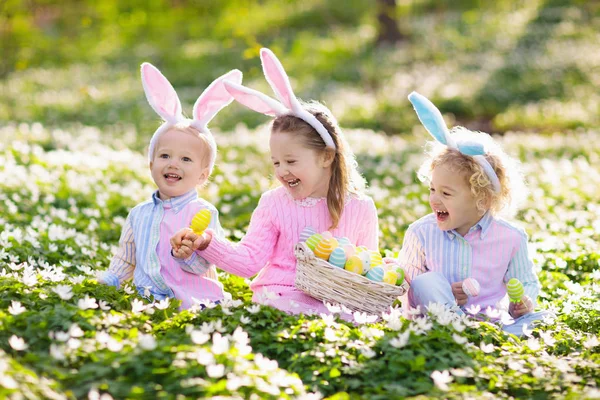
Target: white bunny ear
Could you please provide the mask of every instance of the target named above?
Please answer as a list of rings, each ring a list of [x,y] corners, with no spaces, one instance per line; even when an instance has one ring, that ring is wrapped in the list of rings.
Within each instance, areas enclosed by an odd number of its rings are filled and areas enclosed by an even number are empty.
[[[147,99],[154,111],[166,121],[174,124],[182,118],[182,109],[180,101],[173,87],[160,71],[150,63],[145,62],[141,66],[141,76],[142,82]]]
[[[263,47],[260,52],[261,61],[266,79],[272,88],[278,98],[288,109],[296,111],[302,108],[293,92],[288,76],[281,63],[271,50]]]
[[[200,127],[205,128],[208,123],[222,109],[233,101],[233,97],[226,89],[224,85],[225,80],[231,81],[240,84],[243,76],[241,71],[235,69],[214,80],[203,92],[194,104],[193,111],[193,118],[195,123]]]
[[[225,81],[224,84],[227,91],[232,95],[235,100],[254,111],[271,116],[277,116],[286,114],[290,112],[285,106],[276,100],[260,92],[230,81]]]

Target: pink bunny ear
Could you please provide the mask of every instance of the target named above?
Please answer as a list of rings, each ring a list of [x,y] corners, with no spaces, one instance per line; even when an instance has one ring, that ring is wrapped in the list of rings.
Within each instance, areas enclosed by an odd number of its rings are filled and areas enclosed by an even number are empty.
[[[182,109],[180,101],[173,87],[160,71],[150,63],[145,62],[141,66],[141,74],[142,82],[147,99],[153,109],[166,121],[173,123],[177,122],[182,116],[181,111]]]
[[[224,84],[227,91],[240,103],[254,111],[271,116],[283,115],[291,112],[285,106],[274,99],[260,92],[230,81],[225,81]]]
[[[207,125],[218,112],[233,101],[233,97],[226,89],[224,84],[225,80],[231,81],[240,84],[242,80],[242,72],[236,69],[235,69],[214,80],[208,88],[207,87],[197,100],[193,108],[193,118],[199,126],[204,127]]]
[[[267,80],[274,91],[278,99],[290,110],[297,110],[301,107],[291,87],[288,76],[281,63],[271,50],[262,47],[260,54],[264,73]]]

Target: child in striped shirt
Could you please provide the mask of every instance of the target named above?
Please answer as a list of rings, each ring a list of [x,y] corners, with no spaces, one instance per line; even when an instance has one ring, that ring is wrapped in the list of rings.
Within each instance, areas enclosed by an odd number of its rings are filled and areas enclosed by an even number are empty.
[[[459,127],[449,132],[440,113],[430,101],[414,91],[409,97],[422,123],[435,139],[428,157],[418,174],[430,184],[430,205],[433,212],[410,225],[405,235],[399,261],[404,268],[411,287],[408,293],[408,302],[411,309],[420,306],[421,310],[432,302],[455,306],[476,314],[478,310],[488,311],[487,315],[496,320],[500,315],[495,309],[506,309],[507,292],[506,283],[512,278],[518,278],[524,286],[524,294],[519,302],[510,302],[508,312],[514,323],[504,325],[505,331],[520,335],[525,324],[530,325],[544,316],[545,312],[534,312],[540,284],[528,255],[526,233],[521,229],[498,217],[498,213],[514,204],[519,196],[523,196],[525,186],[516,164],[493,141],[489,135],[479,132],[475,133]],[[481,285],[478,295],[469,297],[461,285],[466,278],[474,278]]]
[[[291,314],[331,313],[324,304],[295,288],[296,264],[294,245],[299,242],[300,233],[308,226],[319,232],[329,230],[334,236],[345,237],[358,246],[363,245],[371,249],[378,249],[378,227],[377,212],[373,200],[361,192],[365,182],[357,171],[353,155],[345,142],[341,129],[327,108],[317,103],[300,103],[293,93],[286,74],[275,55],[269,49],[261,49],[261,60],[266,77],[281,102],[254,90],[227,81],[226,86],[238,101],[252,109],[275,117],[271,128],[270,147],[274,173],[282,186],[264,193],[252,215],[247,233],[239,243],[233,243],[208,231],[198,238],[188,228],[178,232],[171,241],[175,250],[186,247],[185,241],[193,241],[193,249],[223,270],[244,277],[251,277],[258,274],[251,284],[254,302],[272,306]]]
[[[170,237],[184,226],[188,226],[196,213],[207,208],[211,214],[210,226],[217,235],[222,234],[217,211],[213,205],[197,196],[196,187],[206,183],[213,169],[217,148],[213,137],[206,125],[218,111],[234,100],[222,84],[225,79],[241,82],[241,72],[233,70],[214,81],[201,95],[194,106],[193,119],[183,117],[179,98],[168,80],[152,64],[144,63],[141,68],[143,86],[150,105],[164,120],[151,139],[148,153],[151,175],[158,188],[149,199],[133,208],[126,219],[119,243],[119,248],[107,270],[98,275],[98,282],[118,287],[125,281],[133,278],[133,283],[142,296],[153,296],[156,301],[166,298],[176,298],[182,301],[181,308],[187,308],[205,299],[215,302],[223,299],[223,285],[218,281],[214,267],[207,261],[193,252],[178,251],[176,255],[171,252]]]

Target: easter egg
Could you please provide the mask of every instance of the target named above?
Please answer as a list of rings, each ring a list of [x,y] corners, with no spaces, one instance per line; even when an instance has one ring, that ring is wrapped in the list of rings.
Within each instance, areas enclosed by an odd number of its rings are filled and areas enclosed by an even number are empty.
[[[377,266],[373,268],[366,273],[366,277],[371,280],[373,281],[380,282],[382,281],[385,273],[382,267]]]
[[[352,244],[348,238],[346,237],[340,237],[342,238],[338,238],[338,242],[341,247],[344,247],[346,245],[350,245]]]
[[[368,252],[368,248],[365,246],[358,246],[356,249],[356,253],[358,254],[363,252],[366,251]]]
[[[354,246],[351,244],[347,244],[349,245],[345,245],[341,246],[343,247],[346,254],[347,259],[348,258],[356,254],[356,250]]]
[[[322,239],[317,245],[314,250],[314,253],[316,257],[326,260],[328,260],[329,257],[334,248],[333,244],[331,240],[332,239]]]
[[[336,247],[331,253],[328,261],[333,265],[340,268],[344,268],[346,261],[346,254],[343,248],[339,247]]]
[[[371,255],[369,251],[364,251],[357,254],[357,256],[361,259],[363,266],[363,274],[367,273],[371,268]]]
[[[397,272],[398,277],[396,281],[396,285],[401,286],[405,279],[405,270],[400,267],[399,267],[395,269],[396,274]]]
[[[314,252],[315,249],[318,244],[322,239],[322,237],[320,234],[316,233],[312,235],[306,240],[306,245]]]
[[[374,251],[370,251],[371,257],[371,267],[373,267],[378,266],[383,264],[383,260],[381,255],[378,251],[372,250]]]
[[[396,271],[392,270],[388,270],[390,271],[385,271],[383,277],[382,281],[389,284],[393,285],[397,285],[396,284],[398,278],[398,275]]]
[[[315,234],[316,232],[312,227],[308,226],[303,229],[303,230],[300,234],[299,238],[300,242],[306,242],[309,238],[311,236]]]
[[[333,238],[333,234],[329,231],[325,231],[321,233],[321,234],[324,240],[325,239],[331,239]]]
[[[470,297],[475,297],[479,295],[480,289],[480,285],[478,281],[476,279],[472,278],[468,278],[463,281],[462,286],[463,291]]]
[[[363,264],[361,259],[357,256],[351,256],[347,260],[344,268],[349,271],[359,274],[362,274],[363,270]]]
[[[210,210],[204,209],[196,213],[193,218],[191,222],[190,227],[197,235],[202,235],[205,229],[209,226],[211,218]]]
[[[524,289],[522,284],[518,279],[514,278],[513,278],[511,279],[510,279],[507,285],[507,290],[509,297],[510,301],[515,303],[520,302],[524,294]]]

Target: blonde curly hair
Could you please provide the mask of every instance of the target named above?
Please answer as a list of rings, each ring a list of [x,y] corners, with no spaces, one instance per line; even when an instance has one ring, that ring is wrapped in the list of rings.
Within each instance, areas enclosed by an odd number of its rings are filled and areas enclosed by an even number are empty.
[[[476,206],[482,215],[489,210],[492,215],[507,214],[512,214],[516,211],[526,195],[526,188],[519,162],[507,155],[488,133],[470,131],[463,127],[455,127],[450,132],[456,141],[468,140],[482,143],[486,149],[485,157],[495,171],[500,184],[500,192],[494,191],[491,181],[485,171],[473,157],[463,154],[457,149],[450,148],[436,141],[427,142],[427,158],[418,171],[419,180],[430,182],[433,170],[438,166],[443,165],[453,171],[462,175],[469,186],[476,201]]]

